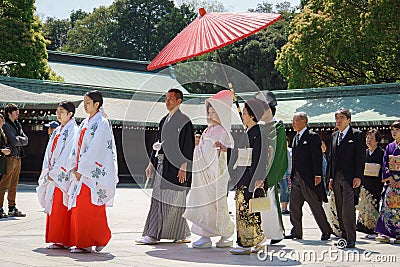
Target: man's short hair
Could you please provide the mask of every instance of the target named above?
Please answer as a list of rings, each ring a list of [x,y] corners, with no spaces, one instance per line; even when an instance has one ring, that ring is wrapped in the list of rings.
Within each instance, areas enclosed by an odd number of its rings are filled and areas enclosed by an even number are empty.
[[[8,116],[14,111],[19,110],[18,106],[16,104],[10,103],[6,105],[5,108],[5,115]]]
[[[348,109],[344,108],[341,108],[335,112],[335,117],[340,114],[346,116],[347,119],[351,119],[351,113]]]
[[[171,88],[173,89],[168,90],[168,94],[169,93],[173,92],[175,94],[176,100],[181,99],[183,102],[183,95],[182,91],[176,88]]]
[[[306,121],[307,124],[308,122],[308,116],[306,112],[296,112],[294,116]]]

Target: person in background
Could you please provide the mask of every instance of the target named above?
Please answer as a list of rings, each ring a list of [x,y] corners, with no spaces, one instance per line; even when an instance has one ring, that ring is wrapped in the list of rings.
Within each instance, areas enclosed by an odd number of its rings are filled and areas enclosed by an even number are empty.
[[[359,194],[359,188],[361,184],[361,180],[364,174],[365,160],[365,136],[363,132],[350,126],[351,118],[351,112],[347,109],[341,108],[335,112],[335,120],[338,130],[332,134],[329,162],[329,174],[330,180],[329,185],[329,189],[333,189],[335,195],[335,199],[339,223],[342,236],[347,242],[346,248],[354,248],[356,244],[356,211],[354,206],[358,204]]]
[[[386,146],[383,159],[382,182],[384,184],[384,188],[382,200],[382,205],[375,231],[379,234],[376,238],[377,241],[384,243],[391,243],[400,244],[400,119],[391,124],[391,134],[394,139],[394,141]]]
[[[288,239],[302,239],[303,235],[302,218],[303,213],[302,211],[304,202],[307,202],[310,207],[315,220],[322,233],[321,240],[329,240],[332,231],[322,206],[322,202],[327,202],[327,198],[325,189],[323,185],[322,174],[322,154],[320,138],[318,134],[308,129],[307,125],[308,121],[308,115],[304,112],[297,112],[292,119],[293,128],[297,133],[293,139],[292,150],[292,167],[291,178],[292,184],[290,196],[291,209],[290,216],[290,221],[293,226],[290,235],[285,237]]]
[[[327,159],[326,154],[327,147],[325,141],[321,140],[322,159],[322,180],[324,187],[327,192],[328,188],[327,190],[328,182],[330,181],[327,181],[327,171],[328,163]]]
[[[11,150],[10,154],[6,156],[7,168],[7,173],[3,175],[0,184],[0,207],[4,206],[3,205],[5,192],[8,190],[8,217],[25,217],[26,215],[16,208],[16,195],[21,169],[21,160],[24,156],[23,146],[28,145],[28,138],[23,131],[22,127],[18,120],[19,114],[19,108],[14,104],[11,103],[6,105],[5,110],[5,123],[2,127],[6,137],[8,146]]]
[[[46,127],[48,127],[48,132],[49,138],[55,130],[60,124],[56,121],[52,121],[46,124],[43,125]]]
[[[263,181],[258,181],[257,186],[263,187],[270,198],[271,208],[267,211],[261,212],[262,229],[265,236],[264,242],[261,242],[264,246],[269,238],[270,244],[273,245],[282,241],[284,237],[284,229],[281,210],[279,201],[278,186],[288,168],[287,147],[285,128],[283,122],[276,119],[275,116],[278,104],[275,95],[270,91],[262,91],[255,94],[255,98],[263,103],[264,111],[261,121],[264,123],[260,125],[262,134],[267,140],[265,142],[268,146],[268,153],[267,174]]]
[[[7,173],[7,167],[6,156],[10,154],[11,150],[7,147],[7,139],[4,132],[2,128],[5,122],[5,120],[3,114],[0,114],[0,182],[1,180],[3,175]],[[8,216],[5,212],[4,213],[3,207],[0,207],[0,219],[9,217]]]
[[[101,93],[97,91],[89,91],[84,96],[84,107],[85,111],[89,116],[81,122],[76,136],[70,160],[73,162],[71,172],[71,183],[68,193],[69,198],[68,203],[68,207],[71,211],[70,233],[69,242],[71,246],[75,246],[70,253],[87,253],[92,251],[92,247],[95,246],[95,251],[100,252],[108,243],[111,237],[111,232],[108,225],[106,211],[106,206],[112,206],[118,181],[118,174],[117,155],[111,122],[106,117],[102,108],[103,104],[103,98]]]
[[[64,101],[58,104],[56,112],[57,117],[62,126],[55,128],[54,134],[50,135],[50,139],[46,148],[45,155],[43,161],[41,174],[38,181],[39,185],[36,189],[41,206],[45,209],[46,216],[46,226],[45,243],[51,243],[47,248],[52,249],[62,249],[70,246],[69,241],[70,226],[71,214],[68,210],[68,191],[70,183],[70,179],[71,172],[66,170],[72,170],[72,161],[69,160],[78,128],[74,118],[75,110],[75,106],[72,102]]]
[[[366,135],[366,143],[368,147],[366,150],[366,160],[364,172],[364,176],[362,180],[359,205],[357,206],[358,212],[359,210],[357,225],[357,230],[366,234],[366,238],[371,239],[375,239],[376,235],[374,231],[379,215],[379,207],[383,185],[381,181],[384,150],[380,147],[378,145],[382,138],[381,133],[376,129],[370,129]]]
[[[292,149],[289,145],[290,141],[289,137],[286,137],[287,145],[288,166],[287,170],[286,170],[285,174],[279,184],[280,188],[280,196],[281,208],[282,214],[286,214],[284,215],[290,214],[288,208],[291,184],[290,175],[292,167]]]

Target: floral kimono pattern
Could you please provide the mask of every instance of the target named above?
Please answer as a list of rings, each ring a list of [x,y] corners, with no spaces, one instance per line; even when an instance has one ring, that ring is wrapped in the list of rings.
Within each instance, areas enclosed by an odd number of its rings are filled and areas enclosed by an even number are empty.
[[[227,169],[227,161],[226,154],[215,149],[214,144],[218,140],[227,147],[233,147],[233,140],[229,133],[220,125],[208,127],[203,133],[199,145],[195,147],[194,153],[193,172],[192,185],[187,200],[187,208],[183,217],[193,222],[192,232],[203,237],[221,236],[228,237],[233,235],[235,226],[229,215],[227,199],[227,192],[229,177]]]
[[[394,188],[389,185],[388,179],[391,175],[395,180],[396,182],[400,181],[400,172],[398,169],[399,165],[394,164],[400,157],[400,144],[396,144],[396,141],[395,141],[387,145],[384,155],[383,164],[383,174],[382,181],[386,183],[384,187],[384,191],[382,199],[382,205],[379,218],[375,230],[376,232],[398,240],[400,240],[400,188]]]
[[[55,187],[59,188],[63,193],[63,203],[66,207],[68,202],[68,197],[67,193],[69,189],[70,181],[70,171],[73,166],[69,160],[78,128],[74,118],[72,118],[65,126],[57,128],[51,136],[46,149],[44,159],[43,161],[41,174],[38,181],[39,186],[36,188],[40,204],[45,210],[46,214],[51,214],[52,209],[53,197]],[[49,175],[53,181],[48,180]]]
[[[76,207],[76,198],[79,194],[83,182],[91,191],[91,202],[95,205],[99,206],[103,205],[112,206],[118,180],[117,171],[117,156],[114,138],[110,122],[103,116],[102,112],[97,112],[92,118],[83,120],[79,128],[79,137],[77,136],[70,160],[75,168],[77,167],[77,172],[83,175],[79,182],[74,178],[69,191],[69,199],[68,208]]]

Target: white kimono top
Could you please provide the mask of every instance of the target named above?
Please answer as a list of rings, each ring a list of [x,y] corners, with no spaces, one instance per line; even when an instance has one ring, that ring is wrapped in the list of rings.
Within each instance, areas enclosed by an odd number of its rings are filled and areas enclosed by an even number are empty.
[[[100,206],[105,204],[112,207],[118,180],[117,153],[111,124],[108,119],[103,116],[103,112],[100,111],[91,118],[87,118],[81,123],[70,159],[73,163],[72,164],[82,176],[79,182],[77,181],[75,175],[71,172],[72,180],[70,188],[68,193],[69,197],[68,208],[76,207],[76,199],[80,192],[81,187],[83,183],[91,189],[91,200],[92,204]]]
[[[39,185],[36,189],[40,204],[44,208],[46,213],[50,215],[52,211],[53,197],[55,187],[58,187],[63,193],[63,203],[66,207],[68,202],[68,197],[67,193],[69,189],[70,181],[70,171],[73,167],[69,159],[74,144],[75,136],[78,131],[78,127],[73,117],[65,126],[59,125],[51,136],[46,149],[42,166],[41,174],[38,181]],[[48,180],[49,175],[53,181]]]

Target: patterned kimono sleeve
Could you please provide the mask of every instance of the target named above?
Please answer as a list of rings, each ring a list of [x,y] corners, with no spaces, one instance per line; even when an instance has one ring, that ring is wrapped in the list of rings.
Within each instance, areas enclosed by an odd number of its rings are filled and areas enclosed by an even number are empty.
[[[391,155],[391,148],[390,148],[392,144],[390,142],[386,147],[383,158],[382,173],[382,182],[384,183],[388,181],[388,179],[391,175],[389,168],[389,155]]]
[[[83,175],[83,182],[91,188],[92,192],[92,203],[96,205],[101,205],[106,204],[110,206],[112,205],[118,180],[117,171],[117,162],[115,142],[111,126],[106,118],[102,118],[97,122],[99,123],[97,129],[92,132],[88,132],[85,134],[92,134],[93,136],[86,150],[81,155],[77,172]]]
[[[77,126],[72,126],[67,130],[63,131],[61,139],[58,145],[62,146],[61,151],[59,155],[53,155],[58,157],[54,158],[54,163],[49,173],[49,174],[57,184],[59,188],[60,188],[65,192],[69,191],[68,190],[71,169],[73,169],[75,165],[69,159],[72,152],[75,141],[77,130]]]

